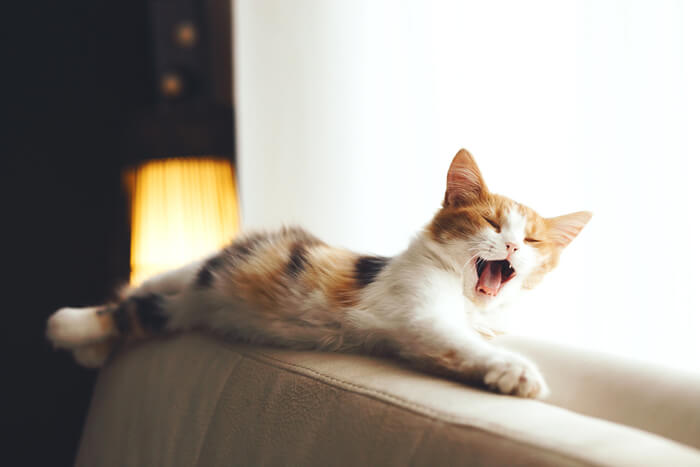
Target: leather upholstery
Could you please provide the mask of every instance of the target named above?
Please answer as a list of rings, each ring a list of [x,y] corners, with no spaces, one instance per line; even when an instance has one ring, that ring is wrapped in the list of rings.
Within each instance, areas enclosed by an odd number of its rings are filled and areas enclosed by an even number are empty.
[[[606,380],[583,373],[573,381],[574,392],[565,392],[578,366],[548,346],[517,339],[503,339],[504,345],[524,349],[540,363],[554,393],[553,404],[498,395],[416,372],[390,361],[361,356],[285,350],[239,345],[199,334],[188,334],[138,344],[121,352],[100,372],[76,461],[77,466],[169,466],[266,465],[341,466],[354,465],[585,466],[700,465],[700,451],[680,442],[700,440],[698,407],[681,407],[694,401],[700,387],[694,379],[681,379],[695,395],[682,400],[676,410],[673,401],[662,405],[663,398],[677,393],[659,390],[639,398],[637,405],[609,400],[597,393],[606,388]],[[651,412],[631,418],[656,434],[566,410],[567,403],[574,409],[624,422],[626,410]],[[671,427],[675,421],[658,421],[670,412],[671,418],[685,414],[680,431],[696,430],[686,436]],[[611,398],[616,399],[621,388],[614,385]],[[585,388],[592,381],[593,392]],[[643,391],[637,386],[630,391]]]

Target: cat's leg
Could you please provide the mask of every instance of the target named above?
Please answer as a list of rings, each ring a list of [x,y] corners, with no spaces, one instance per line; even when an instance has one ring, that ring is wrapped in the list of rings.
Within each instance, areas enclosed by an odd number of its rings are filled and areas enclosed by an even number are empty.
[[[111,354],[114,348],[116,340],[104,340],[72,349],[72,352],[75,360],[82,366],[89,368],[97,368],[101,367]]]
[[[394,337],[392,345],[401,357],[428,371],[446,375],[472,383],[483,385],[496,392],[530,398],[546,398],[549,394],[549,390],[543,377],[534,363],[518,354],[491,344],[470,330],[444,330],[432,328],[421,328],[410,330],[403,329],[400,337]]]
[[[506,394],[511,394],[522,397],[543,399],[549,396],[550,391],[544,378],[535,364],[524,356],[489,344],[491,350],[484,360],[485,366],[478,374],[483,376],[483,383],[493,390]]]
[[[401,293],[397,294],[387,290],[369,297],[377,299],[349,312],[347,317],[358,334],[358,339],[367,351],[387,347],[391,353],[424,370],[486,387],[501,393],[533,398],[544,398],[550,393],[544,379],[534,363],[518,354],[491,344],[473,329],[469,312],[466,308],[460,282],[456,281],[448,287],[436,287],[442,282],[428,274],[413,275],[424,278],[425,282],[409,289],[398,289]],[[449,285],[449,281],[441,280]]]
[[[197,274],[202,270],[202,266],[214,256],[210,256],[203,259],[197,260],[181,267],[158,274],[146,280],[138,287],[130,291],[128,295],[144,295],[152,293],[163,295],[174,295],[183,291],[195,281]]]
[[[116,336],[113,331],[111,323],[106,314],[111,305],[102,305],[90,307],[65,307],[58,310],[51,315],[47,322],[46,334],[48,339],[56,348],[71,349]]]
[[[487,387],[496,392],[532,398],[544,398],[550,393],[544,379],[534,363],[518,354],[491,344],[473,328],[474,311],[464,297],[462,277],[439,269],[426,268],[411,269],[414,265],[409,262],[401,266],[412,273],[398,279],[410,281],[400,287],[386,287],[380,284],[379,293],[370,295],[364,307],[351,313],[350,317],[357,326],[366,330],[368,335],[383,334],[391,349],[404,359],[426,370]]]
[[[182,293],[193,281],[207,259],[203,259],[189,264],[180,268],[159,274],[147,280],[141,285],[124,291],[122,299],[115,303],[81,308],[70,307],[60,308],[48,318],[46,333],[48,338],[55,347],[71,350],[79,363],[85,366],[93,367],[100,366],[110,354],[113,346],[120,338],[130,335],[143,337],[162,330],[166,321],[168,301]]]

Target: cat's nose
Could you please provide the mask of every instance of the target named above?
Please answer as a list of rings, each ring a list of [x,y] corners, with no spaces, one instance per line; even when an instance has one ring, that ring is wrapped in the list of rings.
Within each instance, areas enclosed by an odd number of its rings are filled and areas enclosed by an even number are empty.
[[[506,244],[507,254],[508,252],[508,257],[514,253],[519,250],[520,247],[516,244],[515,243],[507,242]]]

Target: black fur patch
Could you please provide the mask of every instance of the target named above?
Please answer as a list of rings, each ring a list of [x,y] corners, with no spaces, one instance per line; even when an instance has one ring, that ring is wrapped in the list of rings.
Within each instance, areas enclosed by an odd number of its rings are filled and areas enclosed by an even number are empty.
[[[360,256],[355,264],[355,277],[360,287],[365,287],[373,282],[376,277],[389,262],[390,258],[379,256]]]
[[[158,294],[152,293],[144,296],[135,296],[128,299],[133,305],[134,309],[139,321],[144,329],[151,332],[159,332],[164,328],[168,321],[168,315],[164,307],[164,298]]]
[[[195,284],[197,287],[204,288],[210,287],[212,285],[214,278],[214,271],[220,268],[224,261],[223,257],[219,255],[210,258],[201,268],[198,272],[195,280]]]
[[[245,261],[248,257],[252,255],[257,247],[265,240],[266,236],[261,233],[253,233],[236,240],[224,250],[223,254],[234,264]]]
[[[287,264],[286,271],[287,275],[294,277],[298,276],[305,268],[308,264],[308,260],[306,257],[307,251],[305,246],[300,243],[295,243],[291,250],[289,262]]]
[[[114,323],[120,335],[124,335],[128,334],[131,329],[131,321],[129,315],[128,308],[129,304],[128,299],[118,305],[113,313],[113,317]]]

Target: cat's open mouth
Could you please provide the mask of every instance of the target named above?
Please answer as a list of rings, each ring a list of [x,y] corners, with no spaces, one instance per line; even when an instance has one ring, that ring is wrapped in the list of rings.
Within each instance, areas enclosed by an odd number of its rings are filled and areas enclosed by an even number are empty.
[[[511,280],[516,274],[515,270],[507,259],[501,260],[486,260],[482,258],[478,258],[475,263],[478,279],[476,286],[476,290],[478,294],[494,297],[498,294],[504,284]]]

